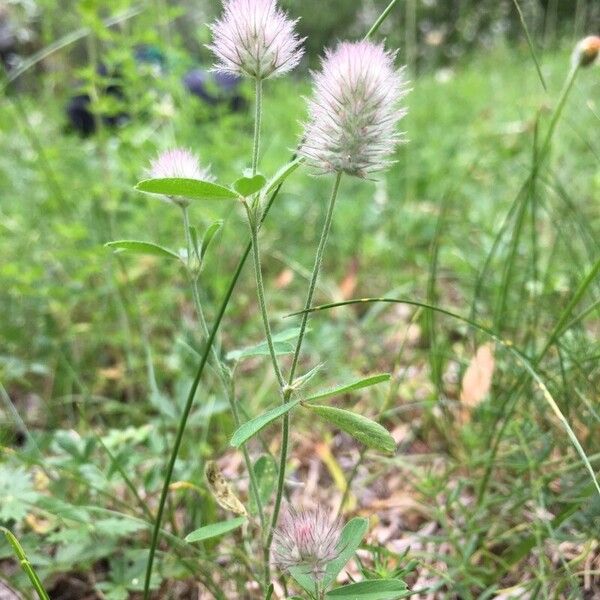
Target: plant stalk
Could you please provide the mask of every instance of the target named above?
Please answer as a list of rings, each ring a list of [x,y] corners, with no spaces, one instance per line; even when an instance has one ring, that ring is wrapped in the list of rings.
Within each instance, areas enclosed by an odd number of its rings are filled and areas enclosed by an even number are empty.
[[[335,206],[341,181],[342,173],[337,174],[329,202],[325,219],[317,251],[304,309],[302,316],[299,334],[295,350],[287,385],[284,389],[283,398],[284,405],[290,401],[293,391],[293,385],[305,334],[309,315],[308,311],[311,307],[332,223]],[[270,578],[270,550],[281,507],[284,488],[289,439],[289,412],[283,416],[281,449],[276,497],[270,528],[264,551],[265,573],[267,582]]]

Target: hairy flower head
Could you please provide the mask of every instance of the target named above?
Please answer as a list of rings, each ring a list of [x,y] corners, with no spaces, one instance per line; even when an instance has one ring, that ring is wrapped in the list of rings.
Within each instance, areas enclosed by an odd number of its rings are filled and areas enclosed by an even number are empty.
[[[340,551],[339,546],[341,530],[339,519],[331,523],[326,514],[320,509],[313,511],[297,511],[291,508],[282,515],[279,524],[274,533],[273,542],[273,561],[280,569],[285,571],[297,567],[307,574],[311,575],[317,580],[321,580],[324,576],[327,564],[336,558]]]
[[[335,49],[326,51],[320,72],[313,75],[314,83],[313,97],[309,101],[309,118],[304,131],[304,136],[299,152],[319,173],[340,172],[364,178],[370,173],[385,169],[390,163],[389,157],[403,137],[397,130],[398,123],[407,111],[400,104],[407,91],[403,70],[394,67],[395,53],[386,51],[382,45],[366,41],[340,43]]]
[[[277,5],[276,0],[223,0],[224,11],[221,17],[211,27],[214,43],[208,46],[217,57],[216,70],[259,79],[265,79],[282,75],[290,71],[299,63],[303,53],[301,40],[295,31],[296,21],[290,20],[287,16]]]
[[[213,181],[214,179],[210,173],[209,169],[201,166],[196,156],[190,150],[179,148],[175,148],[161,153],[151,161],[150,167],[146,171],[147,176],[152,179],[169,179],[174,178],[193,179],[205,181]],[[166,201],[182,206],[189,204],[188,200],[180,197],[164,196],[160,196]]]
[[[210,180],[211,178],[208,169],[202,168],[196,156],[189,150],[180,148],[175,148],[161,153],[152,161],[148,173],[150,177],[154,179],[165,178],[182,178],[204,180]]]
[[[600,55],[600,36],[589,36],[579,41],[579,42],[576,46],[572,56],[572,60],[574,65],[583,67],[591,65],[599,59]]]

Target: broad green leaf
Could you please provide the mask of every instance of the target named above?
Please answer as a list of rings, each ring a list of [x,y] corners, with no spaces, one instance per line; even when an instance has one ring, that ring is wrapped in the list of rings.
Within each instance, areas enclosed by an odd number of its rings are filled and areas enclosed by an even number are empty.
[[[191,543],[201,541],[223,535],[238,528],[246,521],[246,517],[238,517],[236,518],[204,526],[194,531],[186,536],[185,541]]]
[[[237,193],[229,188],[211,182],[193,179],[181,178],[162,178],[158,179],[149,179],[139,182],[136,187],[137,190],[142,192],[202,200],[238,199],[239,197]]]
[[[232,187],[239,194],[244,197],[249,197],[260,191],[267,183],[266,179],[262,174],[258,174],[251,177],[242,177],[235,181]]]
[[[337,558],[328,564],[324,578],[324,584],[326,588],[335,581],[338,575],[355,553],[359,547],[368,529],[368,520],[364,518],[356,517],[348,522],[344,527],[341,534],[339,545],[340,553]]]
[[[285,165],[277,171],[273,177],[269,181],[266,186],[265,193],[269,194],[273,191],[289,177],[298,167],[302,161],[302,159],[295,159],[295,160]]]
[[[231,440],[230,445],[234,447],[239,447],[249,439],[255,435],[265,427],[277,419],[291,410],[301,402],[300,398],[272,409],[261,415],[241,425],[234,433]]]
[[[399,580],[393,579],[382,580],[375,580],[365,581],[344,586],[331,591],[326,594],[326,599],[330,598],[340,600],[395,600],[412,595],[405,583]]]
[[[162,246],[150,242],[134,240],[120,240],[106,243],[105,246],[112,248],[118,251],[125,251],[139,254],[157,256],[176,260],[180,260],[180,256],[176,252]]]
[[[391,378],[391,374],[379,374],[362,378],[353,382],[345,384],[326,390],[321,391],[305,399],[308,401],[317,400],[340,395],[377,384],[382,382],[387,381]]]
[[[224,221],[216,221],[209,226],[204,234],[201,245],[200,254],[200,258],[203,259],[209,247],[215,236],[222,227]]]
[[[342,409],[320,405],[305,404],[305,406],[340,429],[352,436],[367,446],[390,454],[394,452],[396,448],[396,444],[393,438],[386,429],[379,424],[361,415]]]

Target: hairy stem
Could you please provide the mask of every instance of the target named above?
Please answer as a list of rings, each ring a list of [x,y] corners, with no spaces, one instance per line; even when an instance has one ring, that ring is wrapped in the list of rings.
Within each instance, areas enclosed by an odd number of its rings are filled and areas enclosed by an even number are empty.
[[[293,390],[293,384],[299,360],[309,315],[308,311],[311,307],[323,259],[324,253],[331,228],[336,201],[342,176],[341,172],[337,174],[329,202],[316,256],[305,304],[305,309],[302,315],[299,334],[295,350],[287,385],[284,389],[283,398],[284,404],[290,401]],[[283,496],[289,439],[289,412],[283,416],[281,448],[276,498],[271,522],[271,526],[265,546],[265,570],[269,575],[270,550],[273,538],[274,530],[277,524]]]
[[[201,301],[198,288],[198,278],[193,269],[192,260],[192,246],[188,210],[185,205],[182,209],[187,249],[187,269],[196,311],[204,337],[208,339],[210,334]],[[229,403],[236,429],[240,427],[241,423],[239,411],[230,382],[215,346],[211,344],[211,352],[213,359],[214,367],[218,374],[223,391]],[[264,530],[264,513],[258,490],[258,485],[249,453],[245,444],[242,444],[242,451],[250,481],[250,488],[258,510],[261,530]]]
[[[260,153],[260,143],[262,120],[262,80],[257,78],[255,82],[255,112],[254,135],[252,161],[252,174],[256,175],[258,168]]]

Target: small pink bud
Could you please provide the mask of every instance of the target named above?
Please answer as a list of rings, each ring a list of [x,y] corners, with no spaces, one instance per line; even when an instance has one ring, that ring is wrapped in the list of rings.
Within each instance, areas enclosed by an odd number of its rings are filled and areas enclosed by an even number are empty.
[[[339,546],[341,531],[340,521],[336,519],[332,524],[321,509],[314,511],[297,511],[291,508],[282,515],[279,524],[274,533],[273,542],[273,562],[283,571],[298,567],[318,581],[323,579],[327,565],[339,556],[340,550]]]

